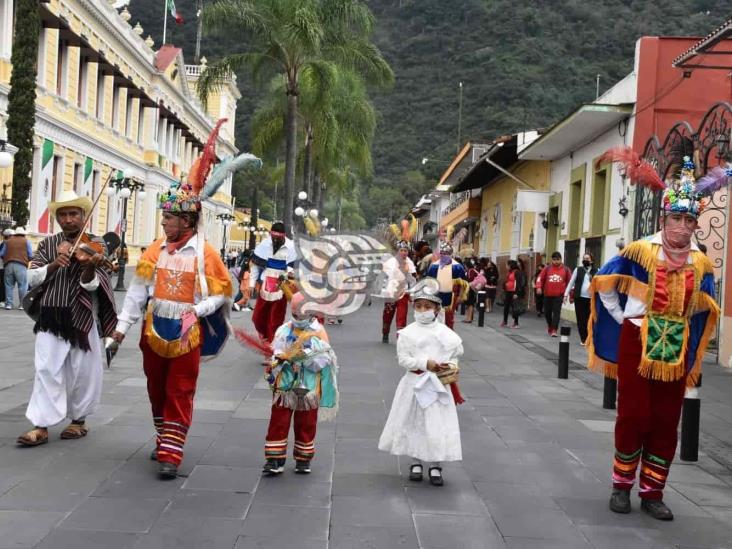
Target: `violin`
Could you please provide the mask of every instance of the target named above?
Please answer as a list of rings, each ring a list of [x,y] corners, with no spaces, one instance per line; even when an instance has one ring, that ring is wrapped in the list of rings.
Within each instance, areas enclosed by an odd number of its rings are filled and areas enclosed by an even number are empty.
[[[112,261],[108,252],[108,247],[105,242],[92,238],[88,233],[84,233],[75,239],[61,241],[58,248],[59,253],[64,253],[71,256],[73,250],[73,256],[79,263],[85,263],[92,257],[97,254],[104,257],[101,267],[111,273],[119,271],[119,265]]]

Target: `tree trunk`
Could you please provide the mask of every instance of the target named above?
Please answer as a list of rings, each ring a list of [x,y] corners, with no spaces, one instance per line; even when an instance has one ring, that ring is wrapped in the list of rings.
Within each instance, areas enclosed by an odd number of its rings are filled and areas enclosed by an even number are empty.
[[[11,89],[8,96],[8,119],[7,123],[8,141],[19,149],[14,158],[11,208],[14,220],[18,226],[26,226],[29,220],[28,200],[31,187],[31,176],[33,160],[33,144],[36,108],[36,62],[38,55],[38,43],[40,31],[40,20],[37,0],[18,0],[16,8],[16,22],[22,22],[22,32],[15,32],[11,60],[13,68],[10,83]]]
[[[286,140],[285,163],[283,222],[286,234],[291,235],[292,233],[294,193],[297,157],[297,117],[298,99],[297,92],[289,89],[287,97]]]
[[[337,230],[340,234],[341,230],[341,226],[342,208],[342,193],[339,193],[337,199]]]
[[[303,190],[308,194],[308,198],[312,201],[314,201],[312,182],[312,173],[313,137],[312,125],[308,124],[305,137],[304,163],[303,168]]]

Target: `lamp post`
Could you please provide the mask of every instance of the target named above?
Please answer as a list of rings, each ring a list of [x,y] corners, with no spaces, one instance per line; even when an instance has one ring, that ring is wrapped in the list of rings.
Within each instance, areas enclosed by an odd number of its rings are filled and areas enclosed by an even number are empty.
[[[12,201],[7,195],[7,188],[12,186],[11,182],[3,185],[2,196],[0,202],[0,229],[4,229],[12,227],[14,225],[14,221],[12,217]],[[8,168],[13,165],[13,154],[7,150],[9,144],[4,140],[0,138],[0,169]]]
[[[319,212],[313,203],[308,198],[308,194],[304,191],[299,191],[297,198],[297,205],[294,210],[295,216],[302,218],[302,230],[305,227],[304,222],[306,217],[310,217],[317,222]]]
[[[226,240],[227,234],[226,230],[228,226],[232,225],[235,219],[235,216],[227,212],[216,215],[216,219],[220,220],[222,222],[223,230],[223,243],[221,251],[222,260],[226,263]]]
[[[127,201],[135,191],[139,199],[144,199],[146,195],[143,183],[132,178],[127,177],[124,171],[119,171],[117,178],[111,179],[109,187],[105,191],[108,197],[111,198],[116,194],[123,200],[122,205],[122,218],[120,222],[120,238],[119,267],[117,282],[115,287],[115,291],[125,291],[124,281],[126,264],[128,259],[127,254],[126,238],[127,220]]]

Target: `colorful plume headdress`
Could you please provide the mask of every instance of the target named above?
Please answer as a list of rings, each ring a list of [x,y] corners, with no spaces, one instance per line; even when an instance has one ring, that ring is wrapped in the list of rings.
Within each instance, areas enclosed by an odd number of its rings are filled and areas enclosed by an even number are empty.
[[[221,118],[216,124],[209,136],[201,154],[194,162],[185,181],[174,182],[167,192],[161,193],[158,205],[159,209],[171,213],[200,212],[202,201],[212,197],[231,175],[249,165],[253,166],[258,169],[262,166],[261,160],[250,153],[243,153],[236,157],[229,156],[225,158],[213,168],[217,160],[216,155],[216,144],[221,126],[226,122],[227,118]]]
[[[389,225],[385,235],[388,242],[395,250],[404,249],[411,249],[412,243],[416,235],[418,228],[418,220],[410,213],[408,216],[401,220],[400,225],[394,224]]]
[[[704,176],[696,180],[694,174],[695,168],[694,164],[689,156],[684,155],[680,173],[668,182],[664,182],[650,163],[643,159],[629,147],[615,147],[603,154],[596,162],[596,168],[604,163],[611,162],[619,164],[620,168],[631,183],[662,192],[662,208],[667,213],[684,213],[697,216],[701,213],[706,205],[706,199],[722,188],[732,184],[732,168],[714,167]]]
[[[448,227],[440,229],[439,235],[440,241],[439,250],[441,254],[452,255],[454,250],[459,250],[467,235],[467,229],[463,228],[456,233],[453,225],[448,226]]]

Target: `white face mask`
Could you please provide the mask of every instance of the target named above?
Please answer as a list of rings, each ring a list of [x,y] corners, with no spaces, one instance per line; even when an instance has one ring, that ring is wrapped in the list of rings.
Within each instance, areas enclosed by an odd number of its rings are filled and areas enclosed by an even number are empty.
[[[427,311],[415,311],[414,314],[415,321],[422,325],[426,325],[430,324],[435,321],[436,315],[434,311],[429,310]]]
[[[309,318],[301,319],[297,319],[293,318],[292,323],[294,327],[299,329],[303,329],[309,326],[311,319]]]

